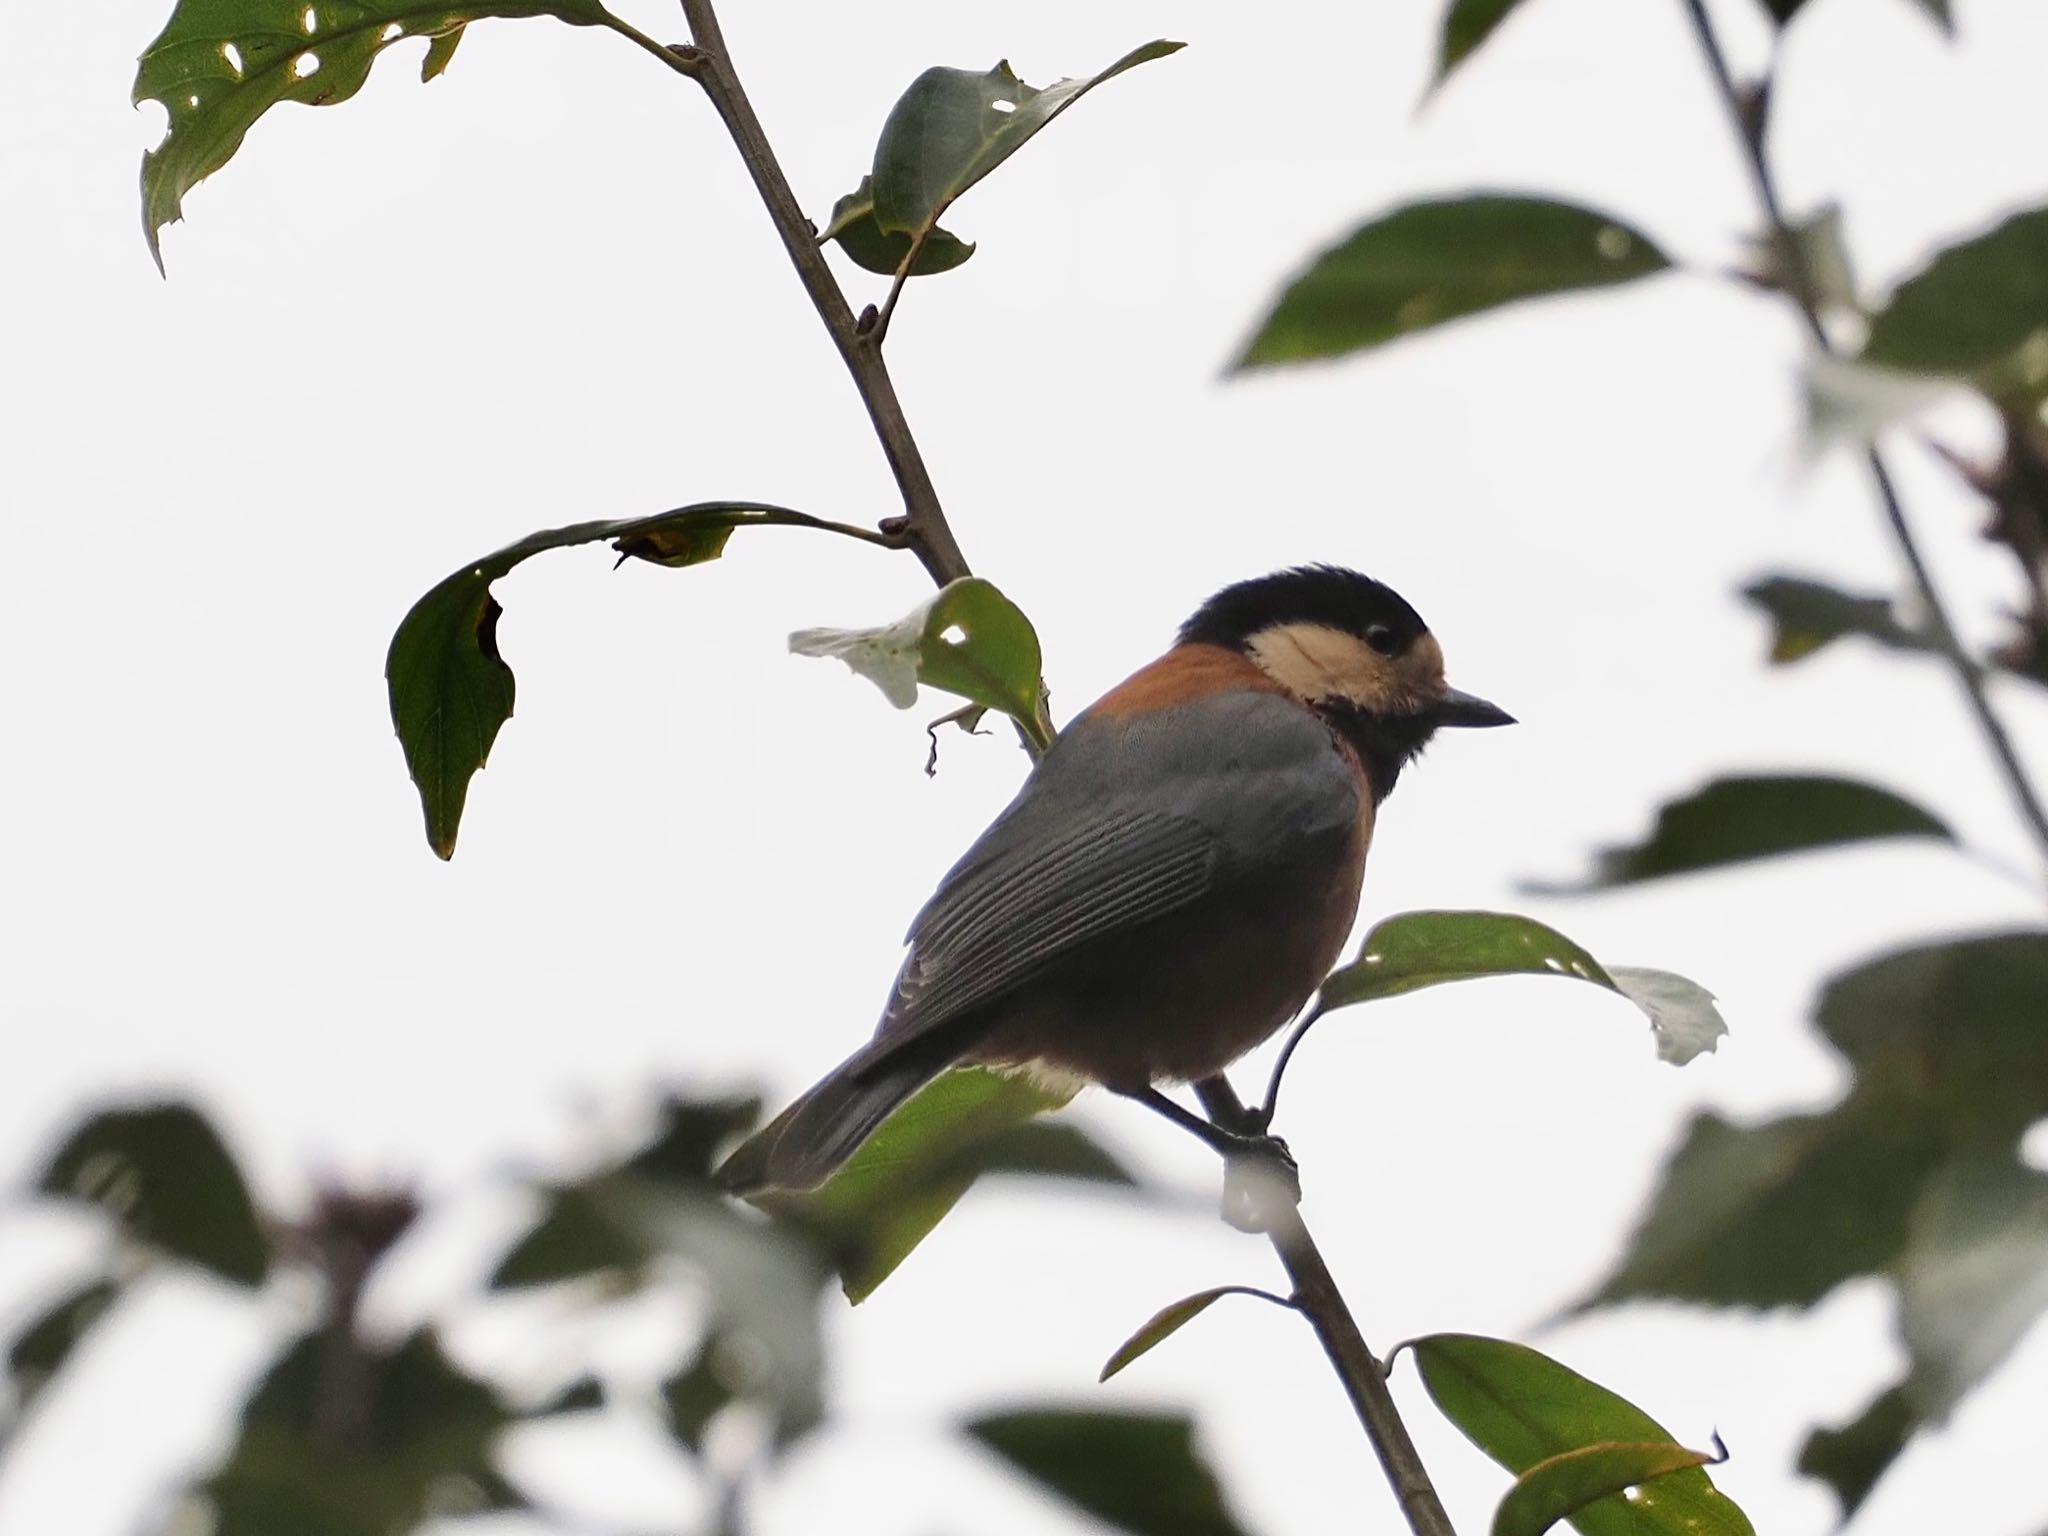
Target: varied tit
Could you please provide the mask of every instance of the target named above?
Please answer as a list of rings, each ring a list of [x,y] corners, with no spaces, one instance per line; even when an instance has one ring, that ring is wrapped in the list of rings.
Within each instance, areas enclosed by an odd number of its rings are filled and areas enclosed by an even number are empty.
[[[1200,1130],[1208,1126],[1154,1087],[1211,1078],[1290,1020],[1331,969],[1352,927],[1378,807],[1438,727],[1512,724],[1496,705],[1446,685],[1441,647],[1412,607],[1388,587],[1348,569],[1317,564],[1241,583],[1215,594],[1181,628],[1176,645],[1099,700],[1058,735],[1012,802],[942,880],[909,929],[909,949],[875,1035],[719,1170],[732,1190],[812,1189],[828,1178],[895,1109],[950,1066],[980,1064],[1102,1084]]]

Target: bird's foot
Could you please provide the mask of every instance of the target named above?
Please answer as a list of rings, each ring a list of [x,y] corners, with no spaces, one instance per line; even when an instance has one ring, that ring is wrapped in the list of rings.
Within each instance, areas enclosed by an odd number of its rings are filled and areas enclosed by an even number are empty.
[[[1225,1221],[1242,1232],[1259,1233],[1271,1232],[1281,1214],[1298,1206],[1302,1195],[1298,1165],[1282,1138],[1261,1132],[1234,1136],[1235,1146],[1226,1153],[1222,1214]]]

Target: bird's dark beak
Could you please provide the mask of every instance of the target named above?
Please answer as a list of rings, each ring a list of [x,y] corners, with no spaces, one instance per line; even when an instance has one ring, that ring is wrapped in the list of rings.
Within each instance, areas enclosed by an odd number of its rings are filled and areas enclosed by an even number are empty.
[[[1437,725],[1447,727],[1492,727],[1516,724],[1515,718],[1491,702],[1472,694],[1448,687],[1432,715]]]

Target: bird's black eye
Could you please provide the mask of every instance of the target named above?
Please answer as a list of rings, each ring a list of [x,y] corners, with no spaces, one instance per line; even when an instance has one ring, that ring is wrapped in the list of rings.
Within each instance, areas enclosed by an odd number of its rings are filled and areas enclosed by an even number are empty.
[[[1382,655],[1392,656],[1399,650],[1399,643],[1396,634],[1389,626],[1382,624],[1372,624],[1363,631],[1363,638],[1370,647]]]

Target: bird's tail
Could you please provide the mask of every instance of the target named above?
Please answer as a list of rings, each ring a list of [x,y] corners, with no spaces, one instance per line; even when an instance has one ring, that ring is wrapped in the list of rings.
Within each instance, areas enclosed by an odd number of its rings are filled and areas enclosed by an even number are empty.
[[[733,1194],[746,1195],[768,1189],[809,1191],[824,1183],[892,1113],[951,1064],[951,1055],[877,1040],[857,1052],[728,1157],[713,1177]]]

